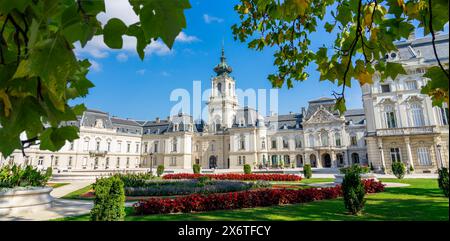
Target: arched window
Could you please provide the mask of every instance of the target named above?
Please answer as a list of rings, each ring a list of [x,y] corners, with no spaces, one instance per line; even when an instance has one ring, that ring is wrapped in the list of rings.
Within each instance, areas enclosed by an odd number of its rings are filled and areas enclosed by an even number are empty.
[[[351,156],[352,161],[354,164],[358,164],[360,161],[359,162],[359,157],[358,153],[352,153]]]
[[[339,147],[340,145],[341,147],[341,136],[340,132],[335,132],[335,145]]]
[[[245,136],[243,135],[241,135],[239,139],[240,141],[240,150],[245,150]]]
[[[315,135],[311,134],[309,136],[309,145],[310,147],[314,147],[315,145],[314,136]]]
[[[220,83],[218,83],[217,86],[218,93],[221,94],[222,90],[222,84]]]
[[[288,138],[287,137],[283,137],[283,148],[287,149],[288,147],[289,149],[289,145]]]
[[[412,122],[413,126],[418,127],[416,126],[421,126],[425,125],[424,120],[423,110],[421,104],[419,103],[414,103],[412,104],[411,105],[411,112]]]
[[[85,138],[84,141],[83,149],[84,151],[88,151],[89,149],[89,138]]]
[[[324,131],[322,131],[321,134],[321,142],[322,146],[328,146],[328,132]]]
[[[390,105],[389,105],[385,107],[384,111],[384,115],[386,128],[396,128],[396,123],[395,112],[394,108]]]

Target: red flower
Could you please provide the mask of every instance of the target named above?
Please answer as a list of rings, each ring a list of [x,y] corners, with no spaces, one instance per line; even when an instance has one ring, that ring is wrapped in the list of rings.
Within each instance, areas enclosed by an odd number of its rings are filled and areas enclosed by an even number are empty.
[[[234,173],[220,174],[198,174],[182,173],[177,174],[167,174],[163,176],[163,179],[196,179],[200,177],[205,177],[203,176],[210,177],[211,179],[224,180],[254,180],[277,181],[301,181],[301,177],[297,175],[291,174],[238,174]]]

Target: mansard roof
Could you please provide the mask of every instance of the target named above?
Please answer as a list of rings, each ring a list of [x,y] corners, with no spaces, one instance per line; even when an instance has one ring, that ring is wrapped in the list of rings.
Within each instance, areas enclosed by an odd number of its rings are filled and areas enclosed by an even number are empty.
[[[395,61],[405,61],[416,60],[420,58],[423,59],[424,63],[431,64],[436,64],[436,60],[432,46],[431,36],[427,36],[429,37],[425,37],[414,39],[409,39],[401,41],[395,43],[398,49],[398,59]],[[449,58],[449,33],[444,34],[443,33],[436,35],[435,41],[438,54],[441,61],[448,62]]]
[[[365,116],[364,109],[348,109],[344,114],[346,124],[350,124],[350,120],[353,124],[365,124],[366,117]]]

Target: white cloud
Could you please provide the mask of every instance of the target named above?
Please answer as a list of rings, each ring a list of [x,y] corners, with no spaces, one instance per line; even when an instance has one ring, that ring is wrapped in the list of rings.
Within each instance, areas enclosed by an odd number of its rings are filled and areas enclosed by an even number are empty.
[[[128,59],[128,55],[124,53],[119,53],[116,57],[116,59],[120,62],[126,62]]]
[[[222,23],[224,20],[224,19],[213,16],[206,14],[205,15],[204,13],[203,18],[205,22],[206,23],[208,24],[216,22],[218,23]]]
[[[146,69],[141,69],[135,72],[139,75],[144,75],[146,71]]]
[[[94,60],[89,60],[89,61],[91,64],[90,69],[96,72],[100,72],[102,69],[100,64]]]
[[[105,5],[106,13],[101,13],[97,15],[97,19],[105,25],[107,21],[112,18],[118,18],[122,20],[125,24],[129,25],[139,21],[139,17],[135,14],[131,6],[128,1],[129,0],[105,0]]]
[[[180,32],[178,36],[177,36],[175,40],[181,42],[188,43],[200,41],[200,39],[195,36],[190,36],[183,32]]]

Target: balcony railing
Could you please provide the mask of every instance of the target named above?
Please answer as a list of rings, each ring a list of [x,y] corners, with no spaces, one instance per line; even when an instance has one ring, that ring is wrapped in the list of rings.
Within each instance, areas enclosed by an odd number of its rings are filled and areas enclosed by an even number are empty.
[[[407,135],[426,134],[432,134],[437,132],[435,126],[424,126],[420,127],[413,127],[399,128],[381,129],[377,130],[377,136],[396,136]]]
[[[107,153],[107,151],[92,150],[90,151],[89,152],[90,157],[105,157]]]

